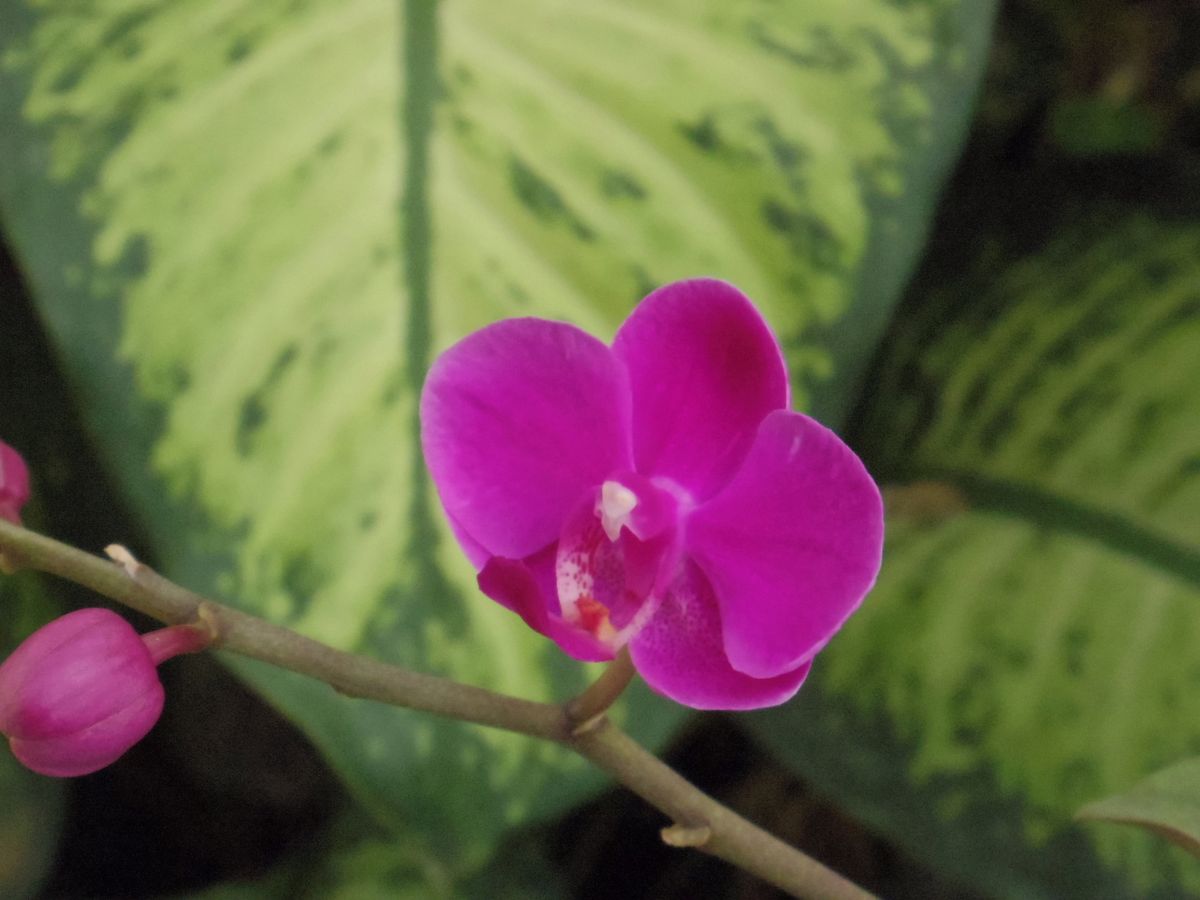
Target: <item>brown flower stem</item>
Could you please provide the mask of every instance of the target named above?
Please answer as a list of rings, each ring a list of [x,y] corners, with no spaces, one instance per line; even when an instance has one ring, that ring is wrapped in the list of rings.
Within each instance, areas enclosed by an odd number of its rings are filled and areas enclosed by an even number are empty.
[[[566,715],[572,726],[573,733],[578,734],[593,726],[616,701],[636,675],[627,645],[622,648],[597,679],[582,692],[565,705]]]
[[[100,558],[0,519],[0,553],[15,569],[28,568],[59,576],[171,625],[197,625],[213,636],[211,647],[231,651],[321,680],[344,694],[559,742],[568,746],[670,817],[674,824],[664,831],[664,840],[675,846],[693,846],[751,872],[794,896],[846,900],[871,896],[846,879],[756,826],[696,788],[607,720],[603,713],[629,682],[633,667],[620,655],[592,686],[565,706],[527,701],[343,652],[284,628],[207,599],[160,576],[118,546],[107,548],[112,561]]]

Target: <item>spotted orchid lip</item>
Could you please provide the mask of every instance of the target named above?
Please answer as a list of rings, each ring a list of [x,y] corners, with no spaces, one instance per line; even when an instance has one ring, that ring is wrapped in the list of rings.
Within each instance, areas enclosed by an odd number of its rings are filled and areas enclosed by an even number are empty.
[[[615,653],[629,642],[652,617],[682,555],[680,546],[682,505],[655,483],[632,473],[622,473],[602,483],[590,508],[586,499],[574,515],[569,517],[557,545],[555,569],[557,597],[564,620],[588,632]]]

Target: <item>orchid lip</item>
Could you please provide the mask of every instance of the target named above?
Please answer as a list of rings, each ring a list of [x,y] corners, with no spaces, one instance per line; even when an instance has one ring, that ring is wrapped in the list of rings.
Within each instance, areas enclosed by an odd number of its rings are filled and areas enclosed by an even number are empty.
[[[621,629],[614,631],[608,642],[609,646],[615,651],[627,644],[632,638],[638,634],[653,617],[659,608],[661,597],[655,592],[646,597],[629,623]]]
[[[565,621],[586,632],[614,650],[629,642],[650,621],[660,605],[664,570],[672,568],[678,556],[679,517],[683,505],[675,492],[631,471],[614,474],[594,490],[591,501],[580,505],[568,520],[560,536],[555,565],[558,606]]]

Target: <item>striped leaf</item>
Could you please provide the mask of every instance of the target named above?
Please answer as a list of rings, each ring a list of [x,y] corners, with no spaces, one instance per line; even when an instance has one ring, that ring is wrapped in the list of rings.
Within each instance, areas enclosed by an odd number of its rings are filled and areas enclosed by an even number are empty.
[[[914,259],[938,185],[959,141],[987,39],[993,0],[786,5],[751,0],[635,2],[364,0],[120,0],[112,3],[16,2],[0,5],[0,202],[6,223],[105,455],[155,543],[144,548],[170,576],[336,645],[536,699],[563,699],[584,683],[584,672],[478,592],[433,498],[415,442],[418,387],[433,354],[470,330],[504,315],[536,314],[568,318],[607,337],[649,286],[678,276],[713,273],[737,282],[759,299],[786,341],[801,395],[832,418],[840,412]],[[234,664],[306,731],[382,820],[416,825],[436,852],[469,869],[502,830],[566,806],[596,782],[556,747],[340,699],[327,688],[258,665]],[[681,713],[641,692],[622,713],[642,740],[660,742]]]
[[[967,277],[920,303],[898,322],[863,416],[861,438],[878,471],[908,486],[889,492],[889,535],[881,581],[858,617],[822,656],[815,686],[794,708],[755,720],[758,731],[802,769],[910,846],[997,894],[1014,896],[1167,897],[1200,888],[1200,870],[1165,845],[1128,829],[1082,829],[1070,820],[1084,802],[1122,789],[1200,746],[1200,353],[1200,225],[1132,213],[1096,213],[1070,219],[1047,247],[1007,262],[990,250]]]

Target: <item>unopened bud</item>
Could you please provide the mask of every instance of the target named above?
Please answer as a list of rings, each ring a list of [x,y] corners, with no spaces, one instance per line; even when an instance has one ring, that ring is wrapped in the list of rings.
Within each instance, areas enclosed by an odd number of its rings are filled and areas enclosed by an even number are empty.
[[[27,767],[42,774],[63,777],[88,774],[109,765],[145,736],[157,721],[163,708],[164,692],[155,665],[177,653],[199,651],[209,641],[201,631],[190,626],[175,626],[141,636],[119,615],[102,608],[88,608],[58,618],[32,634],[0,667],[0,732],[8,737],[14,755]]]
[[[22,457],[11,447],[0,440],[0,517],[20,525],[20,511],[30,497],[28,469]]]

